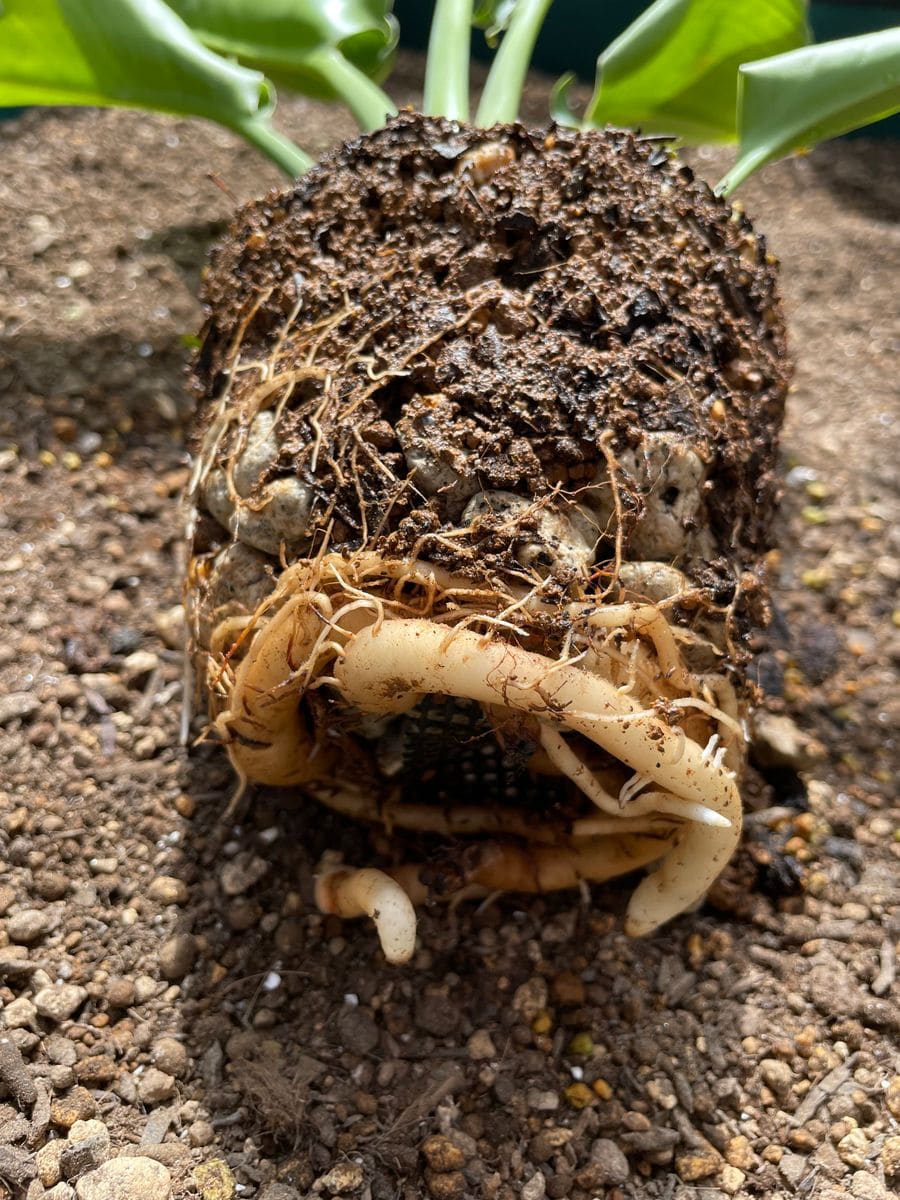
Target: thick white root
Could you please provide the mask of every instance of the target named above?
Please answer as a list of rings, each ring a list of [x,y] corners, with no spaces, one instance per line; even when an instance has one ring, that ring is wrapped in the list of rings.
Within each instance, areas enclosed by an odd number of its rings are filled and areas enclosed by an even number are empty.
[[[346,918],[369,916],[374,922],[386,960],[394,964],[402,964],[409,961],[415,951],[416,915],[412,902],[401,884],[382,871],[372,868],[361,869],[335,868],[320,875],[316,882],[316,902],[322,912]]]
[[[334,670],[337,687],[347,701],[364,712],[404,711],[425,694],[449,695],[505,707],[582,734],[670,794],[718,814],[723,824],[688,822],[658,869],[640,884],[629,905],[626,927],[631,934],[645,934],[700,900],[735,850],[741,827],[741,802],[732,773],[705,757],[702,748],[619,691],[609,681],[570,665],[554,664],[541,655],[464,630],[446,632],[429,620],[407,619],[360,630],[349,642]]]

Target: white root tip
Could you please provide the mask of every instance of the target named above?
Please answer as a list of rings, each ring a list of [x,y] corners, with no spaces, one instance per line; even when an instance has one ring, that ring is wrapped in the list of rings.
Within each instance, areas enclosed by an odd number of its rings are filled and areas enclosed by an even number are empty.
[[[372,868],[355,870],[338,867],[317,877],[315,891],[317,904],[322,912],[348,918],[367,915],[374,921],[381,945],[387,961],[393,964],[403,964],[410,960],[415,950],[416,930],[416,914],[411,900],[400,884],[382,871]]]

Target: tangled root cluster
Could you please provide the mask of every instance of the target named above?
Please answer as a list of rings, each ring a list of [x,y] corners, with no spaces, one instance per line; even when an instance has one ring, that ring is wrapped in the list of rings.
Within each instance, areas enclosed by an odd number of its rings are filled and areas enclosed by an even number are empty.
[[[190,592],[194,639],[214,723],[242,779],[300,788],[323,804],[381,826],[443,834],[451,848],[426,864],[357,870],[334,865],[319,877],[320,906],[347,916],[376,913],[383,946],[394,960],[409,957],[414,941],[413,901],[501,889],[546,890],[599,880],[659,861],[631,898],[627,927],[643,933],[698,900],[732,853],[741,829],[737,777],[743,757],[743,638],[764,613],[765,590],[757,571],[774,499],[772,467],[786,384],[783,338],[770,257],[744,218],[717,201],[658,145],[622,132],[527,131],[517,125],[484,132],[406,113],[377,133],[342,147],[287,194],[271,196],[240,213],[207,279],[208,322],[196,374],[202,401],[192,499],[195,511]],[[479,768],[465,750],[491,745]],[[438,703],[437,737],[422,734]]]

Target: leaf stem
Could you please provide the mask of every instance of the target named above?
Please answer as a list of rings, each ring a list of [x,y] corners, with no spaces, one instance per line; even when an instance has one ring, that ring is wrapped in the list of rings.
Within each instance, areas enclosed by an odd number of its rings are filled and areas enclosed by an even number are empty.
[[[519,0],[491,67],[476,115],[476,124],[483,127],[514,121],[517,116],[525,79],[536,40],[552,0]]]
[[[386,119],[396,113],[396,107],[388,96],[372,81],[337,50],[330,49],[309,56],[309,60],[340,97],[350,110],[361,129],[367,132],[375,130],[384,125]]]
[[[315,164],[314,160],[288,138],[277,131],[266,119],[256,118],[234,123],[232,128],[264,154],[292,179],[305,173]]]
[[[472,0],[437,0],[432,21],[429,39],[424,92],[423,109],[426,114],[443,116],[450,120],[466,122],[469,118],[469,69],[472,14]]]

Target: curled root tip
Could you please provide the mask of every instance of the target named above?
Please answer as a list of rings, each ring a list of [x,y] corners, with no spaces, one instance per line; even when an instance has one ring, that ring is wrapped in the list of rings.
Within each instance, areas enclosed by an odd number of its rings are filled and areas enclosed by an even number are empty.
[[[357,870],[338,868],[321,874],[316,881],[316,902],[322,912],[346,918],[352,918],[367,915],[374,921],[382,949],[388,962],[399,965],[408,962],[414,954],[417,922],[413,904],[400,884],[384,872],[371,868]]]

